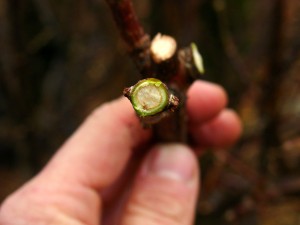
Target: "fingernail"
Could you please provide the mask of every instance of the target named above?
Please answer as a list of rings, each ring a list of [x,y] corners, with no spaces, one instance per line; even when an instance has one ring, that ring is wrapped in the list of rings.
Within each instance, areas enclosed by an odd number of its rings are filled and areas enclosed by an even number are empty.
[[[196,169],[196,162],[194,154],[189,150],[186,146],[178,144],[169,144],[167,145],[159,145],[153,154],[152,158],[149,161],[148,168],[149,172],[158,176],[181,181],[189,181],[193,179]]]

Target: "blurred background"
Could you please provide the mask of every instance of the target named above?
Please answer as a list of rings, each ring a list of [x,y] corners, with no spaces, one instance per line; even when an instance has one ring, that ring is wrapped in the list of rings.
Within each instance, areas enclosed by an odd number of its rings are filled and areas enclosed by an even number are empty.
[[[208,151],[201,159],[203,190],[198,204],[196,224],[291,225],[300,224],[300,75],[300,2],[296,0],[148,0],[133,0],[138,15],[146,30],[152,37],[158,32],[174,36],[181,48],[193,41],[197,44],[203,56],[206,69],[205,79],[222,85],[228,92],[230,101],[229,106],[237,111],[243,120],[244,132],[240,142],[228,152],[222,151]],[[132,84],[138,80],[139,76],[126,52],[108,7],[103,0],[0,0],[0,202],[10,193],[38,172],[63,142],[77,127],[88,113],[102,103],[120,96],[124,87]]]

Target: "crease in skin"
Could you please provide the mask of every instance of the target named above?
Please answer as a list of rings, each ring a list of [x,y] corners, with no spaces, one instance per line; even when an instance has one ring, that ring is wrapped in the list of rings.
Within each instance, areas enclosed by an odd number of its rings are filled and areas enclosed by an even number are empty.
[[[89,224],[84,221],[80,221],[80,218],[77,218],[66,214],[57,208],[56,207],[52,207],[47,209],[47,216],[45,216],[49,218],[48,222],[47,220],[46,222],[45,217],[41,218],[40,221],[33,222],[32,224],[58,225],[71,225],[69,224],[76,225],[85,225]],[[28,224],[27,222],[26,224]]]
[[[183,205],[178,202],[174,201],[174,196],[169,196],[166,194],[163,195],[155,192],[151,195],[144,193],[139,194],[129,201],[131,201],[125,208],[124,215],[122,221],[126,224],[145,224],[143,223],[133,223],[133,221],[156,222],[161,222],[155,224],[174,224],[174,221],[180,221],[184,216],[184,210]],[[171,223],[166,223],[168,220]],[[161,223],[163,220],[165,223]]]
[[[183,205],[179,202],[173,200],[176,198],[176,194],[175,196],[168,194],[170,193],[165,193],[163,194],[158,191],[155,191],[151,193],[141,193],[136,195],[132,203],[132,205],[139,205],[139,206],[143,205],[144,206],[139,208],[143,208],[150,209],[151,212],[155,211],[161,215],[161,216],[175,218],[175,219],[179,219],[182,215],[184,211]],[[153,208],[150,207],[155,207],[155,209]]]

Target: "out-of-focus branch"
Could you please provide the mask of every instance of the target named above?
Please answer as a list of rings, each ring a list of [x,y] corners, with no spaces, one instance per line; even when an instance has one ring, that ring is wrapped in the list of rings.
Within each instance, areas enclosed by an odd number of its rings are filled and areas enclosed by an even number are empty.
[[[248,85],[251,77],[251,72],[244,59],[240,53],[237,45],[236,44],[234,39],[230,31],[227,12],[226,3],[224,0],[214,0],[213,3],[214,8],[216,12],[218,19],[221,40],[224,47],[225,52],[233,67],[236,71],[240,77],[240,80],[244,86]]]
[[[262,95],[259,107],[261,110],[262,119],[265,120],[265,125],[264,129],[262,133],[262,144],[260,152],[260,168],[262,173],[267,173],[268,169],[269,159],[272,150],[279,150],[280,142],[278,134],[279,118],[279,112],[277,103],[280,98],[280,92],[282,81],[284,75],[282,65],[283,65],[282,60],[283,55],[282,53],[283,41],[285,25],[285,19],[286,1],[282,0],[277,0],[273,2],[273,12],[271,15],[272,17],[269,52],[269,60],[265,74],[262,78],[261,86],[262,92],[261,90]],[[279,161],[279,151],[273,153],[276,157]]]
[[[11,111],[9,112],[13,115],[17,115],[21,112],[18,112],[22,103],[20,95],[20,81],[17,75],[16,70],[18,63],[16,51],[14,47],[13,39],[12,34],[12,28],[11,24],[9,20],[9,6],[8,1],[2,0],[0,2],[0,25],[1,29],[0,36],[0,47],[1,51],[0,58],[0,67],[2,70],[2,75],[0,75],[0,86],[1,92],[5,95],[7,100],[6,103],[9,107],[8,107]]]

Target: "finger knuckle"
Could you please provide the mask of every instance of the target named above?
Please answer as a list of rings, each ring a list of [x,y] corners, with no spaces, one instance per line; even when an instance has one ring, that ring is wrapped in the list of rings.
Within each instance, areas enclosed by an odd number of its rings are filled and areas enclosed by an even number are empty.
[[[137,222],[142,220],[143,224],[166,224],[164,225],[182,224],[181,221],[184,211],[184,207],[176,197],[166,193],[159,193],[156,191],[145,193],[141,193],[135,196],[127,207],[126,211],[127,217],[127,224],[142,224]]]

